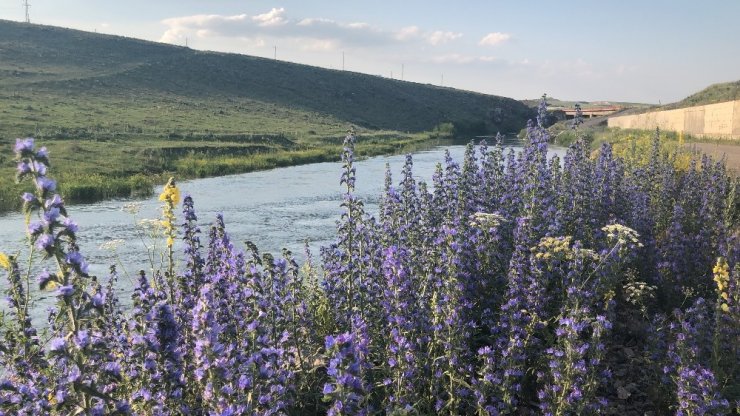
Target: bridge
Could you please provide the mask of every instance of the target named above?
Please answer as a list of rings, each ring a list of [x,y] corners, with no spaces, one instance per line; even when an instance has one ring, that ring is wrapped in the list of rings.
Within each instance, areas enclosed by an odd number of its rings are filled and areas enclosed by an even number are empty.
[[[581,112],[584,118],[589,118],[609,115],[623,109],[623,107],[619,106],[603,106],[599,107],[594,107],[582,108]],[[571,119],[575,118],[576,112],[576,108],[551,108],[548,110],[559,110],[564,112],[567,119]]]

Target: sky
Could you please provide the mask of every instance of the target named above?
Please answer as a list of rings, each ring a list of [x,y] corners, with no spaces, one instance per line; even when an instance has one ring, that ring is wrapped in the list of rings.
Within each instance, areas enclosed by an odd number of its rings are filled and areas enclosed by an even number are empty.
[[[315,0],[276,1],[246,0],[92,0],[29,0],[30,22],[106,33],[187,46],[195,49],[246,54],[334,69],[352,71],[523,99],[547,96],[568,100],[664,103],[677,101],[714,83],[740,80],[740,0],[625,0],[614,2],[460,0],[456,1],[416,0],[333,1]],[[0,19],[23,21],[26,15],[22,0],[0,0]]]

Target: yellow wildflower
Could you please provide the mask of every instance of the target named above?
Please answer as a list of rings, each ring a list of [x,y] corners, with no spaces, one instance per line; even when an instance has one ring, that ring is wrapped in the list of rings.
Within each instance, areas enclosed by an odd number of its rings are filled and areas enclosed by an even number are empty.
[[[168,181],[159,197],[159,200],[165,202],[170,202],[173,206],[178,204],[180,200],[180,192],[176,185],[173,176]]]
[[[174,241],[173,237],[169,236],[168,235],[167,241],[167,245],[168,247],[172,247],[174,243]]]
[[[2,253],[0,253],[0,267],[4,268],[5,269],[9,269],[10,267],[10,262],[9,258],[6,254]]]
[[[729,266],[726,260],[722,257],[718,257],[717,262],[713,269],[714,281],[716,282],[718,294],[720,299],[729,300],[729,296],[726,290],[728,289],[729,281]],[[726,303],[722,303],[719,308],[725,312],[729,312],[729,308]]]

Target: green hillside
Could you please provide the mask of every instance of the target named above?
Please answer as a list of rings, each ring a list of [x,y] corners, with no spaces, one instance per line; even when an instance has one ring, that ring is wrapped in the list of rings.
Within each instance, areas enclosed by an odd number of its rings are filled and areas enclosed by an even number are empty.
[[[424,139],[442,124],[443,131],[465,137],[475,134],[517,131],[533,111],[518,100],[344,71],[331,70],[243,55],[196,51],[189,48],[68,29],[0,20],[0,145],[0,176],[10,178],[13,168],[9,147],[16,137],[35,136],[54,153],[54,175],[62,181],[64,195],[69,201],[98,199],[150,189],[150,183],[170,174],[182,177],[218,175],[337,158],[340,141],[349,126],[356,126],[360,135],[359,151],[368,154],[398,151],[404,146]],[[0,181],[0,211],[17,206],[17,190],[6,180]]]
[[[126,38],[52,27],[0,21],[0,87],[7,94],[25,97],[30,93],[55,95],[61,98],[91,96],[118,105],[122,99],[129,105],[157,101],[168,106],[176,119],[179,113],[189,114],[185,102],[205,100],[221,106],[214,116],[225,119],[221,129],[238,131],[220,111],[228,110],[246,114],[253,110],[264,117],[285,120],[280,108],[301,113],[311,119],[314,112],[340,123],[351,123],[369,129],[386,129],[404,131],[426,131],[445,121],[455,122],[462,127],[476,125],[490,132],[516,130],[530,114],[525,106],[511,99],[349,72],[332,70],[242,55],[196,51],[186,48]],[[184,124],[160,118],[160,128],[196,128],[201,123]],[[41,115],[35,115],[42,127],[55,123]],[[266,122],[262,127],[267,129],[280,127]],[[135,113],[131,120],[145,124]],[[125,119],[131,110],[126,108],[121,116]]]
[[[670,104],[663,107],[665,109],[680,108],[703,105],[736,100],[740,100],[740,81],[713,84],[702,90],[685,98],[679,102]]]

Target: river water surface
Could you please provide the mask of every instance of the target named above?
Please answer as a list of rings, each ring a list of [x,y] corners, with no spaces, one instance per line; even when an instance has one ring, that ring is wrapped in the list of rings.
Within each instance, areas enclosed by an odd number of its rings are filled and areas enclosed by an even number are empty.
[[[236,247],[242,247],[245,240],[253,241],[262,253],[271,252],[278,257],[282,248],[287,248],[302,258],[304,242],[309,241],[314,253],[318,257],[318,248],[333,241],[337,222],[342,211],[340,207],[342,188],[339,183],[342,163],[332,162],[289,167],[229,176],[191,180],[178,183],[182,195],[192,195],[202,233],[201,242],[206,246],[209,226],[219,212],[223,215],[227,231]],[[151,240],[137,223],[145,219],[160,218],[161,205],[156,196],[161,190],[160,186],[153,197],[143,200],[111,200],[85,205],[67,206],[70,217],[79,224],[78,238],[81,251],[90,265],[90,272],[106,281],[110,264],[117,264],[120,273],[119,284],[122,302],[126,304],[133,287],[133,278],[140,269],[151,271],[152,263],[150,253],[155,240],[162,251],[164,239]],[[394,183],[398,183],[405,156],[395,155],[369,158],[356,162],[356,195],[364,201],[366,212],[377,215],[379,198],[383,189],[386,165],[390,164]],[[0,217],[0,251],[10,254],[19,253],[23,269],[28,256],[23,215],[10,214]],[[436,164],[444,161],[444,152],[449,150],[454,160],[462,164],[465,146],[456,145],[440,147],[413,153],[414,176],[430,184]],[[41,300],[37,306],[36,320],[44,307],[53,304],[53,292],[34,297]],[[51,272],[55,266],[49,261],[43,262],[38,258],[33,261],[39,267],[48,267]],[[132,214],[125,208],[133,202],[138,206],[138,213]],[[562,157],[564,149],[554,149],[550,152]],[[161,258],[154,255],[154,267],[159,267]],[[6,287],[7,282],[2,278],[0,288]],[[106,242],[117,247],[103,247]],[[176,243],[177,255],[182,251]]]

